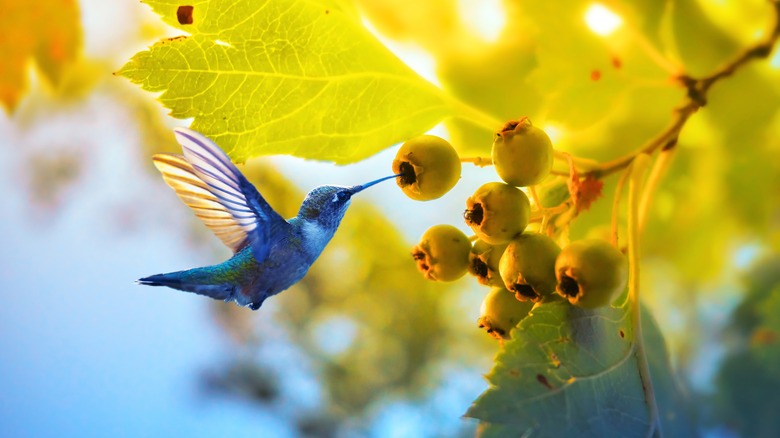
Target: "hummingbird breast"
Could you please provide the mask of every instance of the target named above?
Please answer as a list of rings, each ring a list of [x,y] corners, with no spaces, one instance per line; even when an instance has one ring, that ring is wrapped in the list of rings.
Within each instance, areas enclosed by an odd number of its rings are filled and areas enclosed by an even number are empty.
[[[286,290],[305,276],[311,265],[321,252],[323,248],[317,248],[322,241],[319,237],[314,241],[309,240],[304,227],[293,227],[294,232],[273,244],[266,259],[262,263],[258,263],[249,247],[244,248],[224,264],[232,264],[236,269],[237,288],[233,298],[239,305],[258,305],[267,298]]]

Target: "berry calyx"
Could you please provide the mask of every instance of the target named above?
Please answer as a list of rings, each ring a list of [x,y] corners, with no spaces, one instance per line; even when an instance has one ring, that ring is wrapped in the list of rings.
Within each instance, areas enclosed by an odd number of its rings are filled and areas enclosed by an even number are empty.
[[[520,301],[540,302],[556,290],[557,281],[555,272],[556,260],[561,250],[557,244],[546,235],[526,232],[513,239],[507,247],[499,263],[499,271],[507,289],[515,294],[516,299]]]
[[[492,286],[502,286],[504,283],[499,272],[499,262],[506,247],[506,244],[498,245],[491,245],[483,241],[478,239],[474,243],[469,255],[468,272],[476,277],[480,284]]]
[[[392,164],[392,169],[395,174],[400,174],[396,181],[406,195],[415,200],[425,201],[439,198],[452,189],[459,179],[461,172],[461,163],[457,153],[450,143],[440,137],[429,135],[422,135],[409,140],[400,147]]]
[[[595,239],[585,239],[571,243],[563,249],[556,260],[555,267],[556,278],[558,282],[556,290],[558,294],[567,299],[571,304],[590,309],[608,305],[623,292],[626,286],[628,275],[628,263],[626,258],[620,251],[605,240]]]
[[[457,280],[466,274],[471,244],[467,236],[454,226],[443,224],[431,227],[422,236],[419,243],[412,249],[412,256],[416,260],[418,269],[429,280],[446,282]]]
[[[485,297],[482,303],[480,311],[480,316],[478,320],[478,327],[486,330],[486,332],[496,339],[510,339],[510,332],[521,320],[525,318],[533,307],[533,303],[527,302],[521,302],[515,299],[514,294],[501,287],[493,287]]]
[[[494,245],[506,244],[515,236],[523,232],[528,224],[530,217],[530,202],[527,196],[521,190],[507,184],[498,182],[491,182],[483,185],[466,201],[467,208],[464,214],[464,219],[479,238],[489,244]]]
[[[550,138],[543,130],[532,125],[528,117],[524,117],[519,120],[507,122],[500,131],[495,134],[492,150],[492,158],[496,171],[501,179],[509,184],[520,187],[524,187],[537,184],[543,180],[551,171],[553,162],[553,148]]]

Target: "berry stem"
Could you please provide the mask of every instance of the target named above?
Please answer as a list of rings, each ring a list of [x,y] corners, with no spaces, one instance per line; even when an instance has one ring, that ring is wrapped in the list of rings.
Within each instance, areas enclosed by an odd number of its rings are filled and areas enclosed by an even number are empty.
[[[631,172],[627,170],[623,173],[616,186],[614,195],[611,218],[611,242],[613,246],[619,249],[619,237],[618,233],[619,211],[619,207],[622,196],[624,186]]]
[[[648,154],[640,154],[633,161],[630,170],[628,201],[628,251],[629,269],[628,290],[629,304],[634,335],[634,348],[638,364],[639,373],[650,418],[650,427],[646,437],[662,435],[661,427],[648,362],[643,340],[641,321],[640,286],[640,256],[639,252],[640,236],[638,224],[639,220],[639,200],[644,174],[649,164],[650,158]]]
[[[561,151],[553,148],[554,158],[559,160],[563,162],[568,165],[571,162],[573,162],[576,168],[581,171],[592,171],[600,168],[602,165],[601,163],[595,160],[575,156],[568,152]],[[568,171],[565,176],[569,175]]]
[[[553,168],[550,172],[551,175],[558,176],[570,177],[570,172],[568,171],[562,171],[554,169]]]
[[[489,157],[480,157],[461,157],[460,160],[463,163],[473,163],[475,166],[482,167],[493,165],[492,159]]]
[[[653,196],[659,185],[666,173],[673,159],[676,148],[670,148],[661,151],[652,168],[646,184],[639,202],[639,212],[638,225],[640,233],[644,230],[647,220],[650,204],[652,202]]]

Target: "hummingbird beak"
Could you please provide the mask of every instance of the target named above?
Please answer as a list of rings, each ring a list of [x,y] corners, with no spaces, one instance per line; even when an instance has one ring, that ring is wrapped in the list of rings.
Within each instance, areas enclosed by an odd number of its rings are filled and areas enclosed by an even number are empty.
[[[352,195],[353,195],[361,191],[378,183],[389,179],[398,177],[403,174],[397,174],[378,179],[365,184],[353,186],[349,188]]]

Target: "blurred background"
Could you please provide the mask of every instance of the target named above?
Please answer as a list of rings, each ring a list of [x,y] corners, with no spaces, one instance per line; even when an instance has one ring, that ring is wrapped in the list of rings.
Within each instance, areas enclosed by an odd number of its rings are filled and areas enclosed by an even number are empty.
[[[485,289],[470,277],[448,284],[425,282],[417,272],[408,251],[428,226],[446,222],[468,231],[461,218],[465,198],[482,183],[497,179],[492,169],[466,166],[457,188],[439,200],[417,204],[390,183],[379,185],[356,198],[333,242],[301,283],[266,302],[258,312],[167,289],[139,287],[132,282],[142,276],[217,263],[231,254],[184,206],[151,166],[152,153],[179,151],[170,129],[190,122],[171,118],[151,94],[112,73],[159,38],[177,35],[143,4],[135,1],[45,1],[27,7],[22,2],[0,1],[0,98],[5,108],[0,118],[0,192],[2,196],[0,270],[0,435],[9,437],[80,436],[374,436],[379,437],[472,436],[477,424],[460,416],[486,387],[484,379],[499,345],[475,326]],[[672,71],[706,75],[772,28],[771,9],[766,1],[573,2],[568,8],[498,0],[355,0],[365,23],[389,48],[424,77],[468,103],[502,120],[527,115],[549,132],[557,148],[603,161],[631,151],[666,125],[685,91],[669,79]],[[780,405],[780,266],[780,57],[777,50],[766,60],[755,62],[713,87],[710,104],[692,118],[681,135],[677,157],[657,194],[643,240],[645,299],[662,328],[681,379],[698,409],[702,433],[711,436],[777,436],[780,422],[773,410]],[[321,184],[355,185],[389,174],[395,146],[349,167],[285,157],[253,158],[241,169],[284,217],[294,216],[306,191]],[[431,131],[450,140],[464,154],[489,154],[491,131],[449,122]],[[575,222],[570,237],[581,237],[608,227],[614,178],[606,180],[605,198]]]

